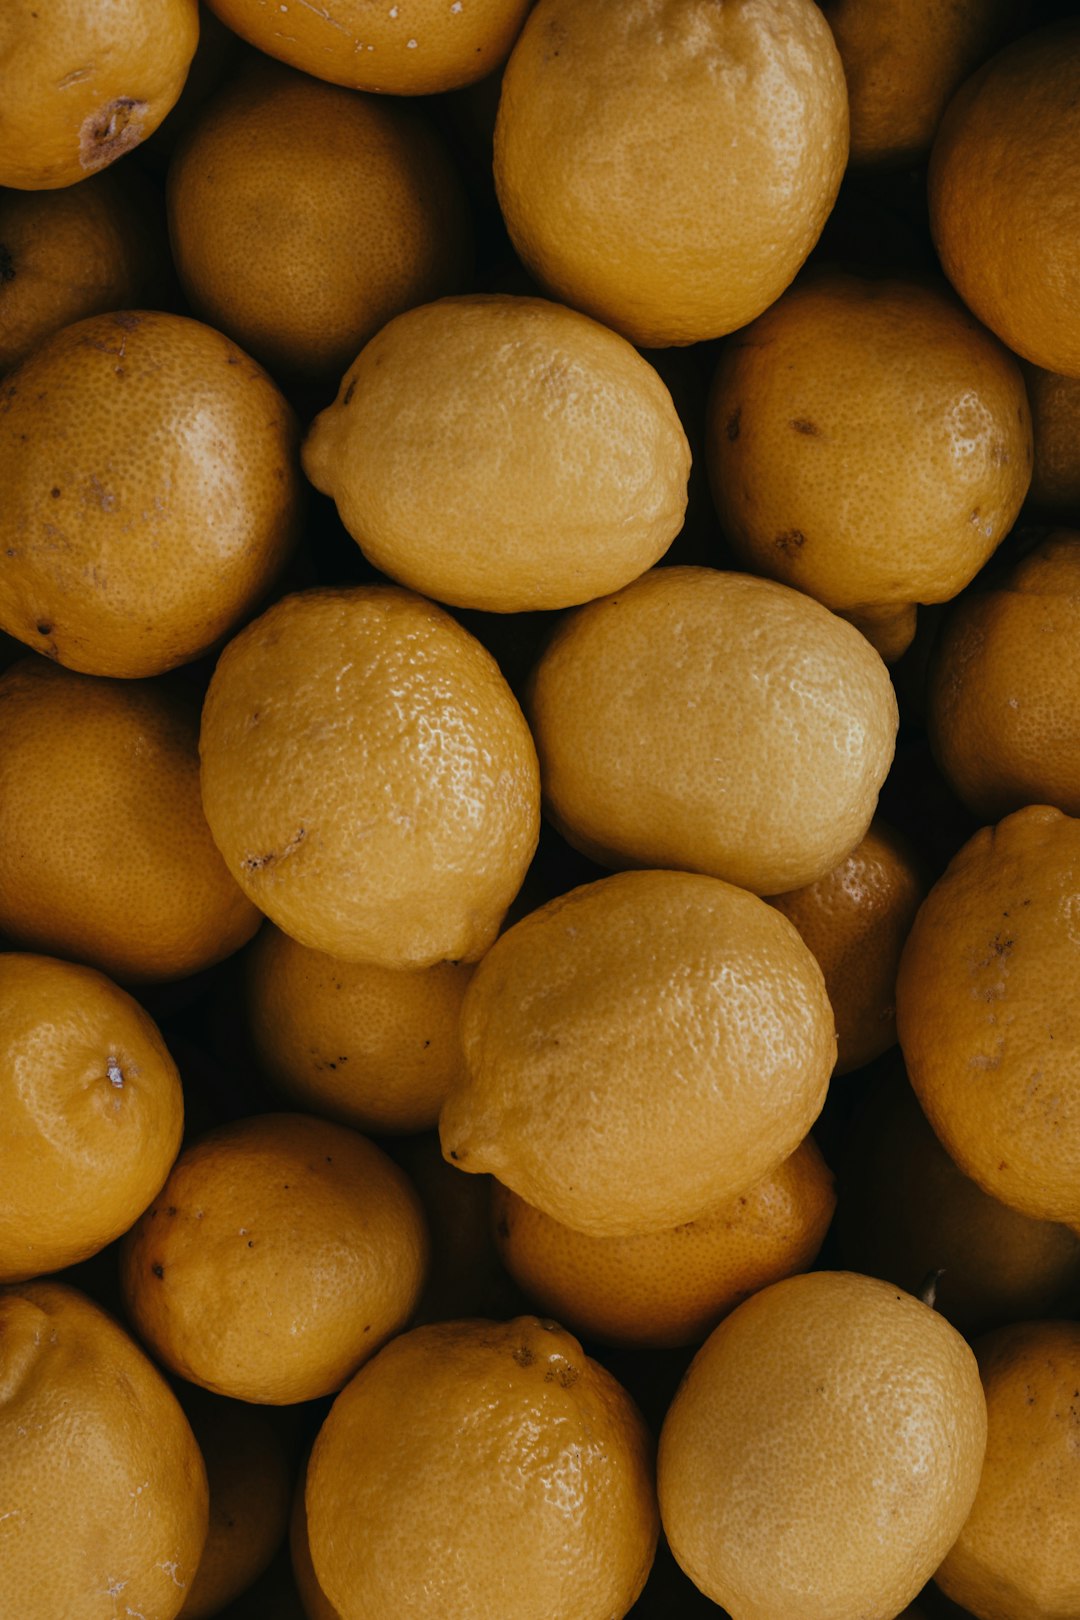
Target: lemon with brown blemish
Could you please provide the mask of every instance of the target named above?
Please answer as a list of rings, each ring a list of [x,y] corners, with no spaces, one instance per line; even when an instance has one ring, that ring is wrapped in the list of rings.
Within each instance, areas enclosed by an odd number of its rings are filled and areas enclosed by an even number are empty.
[[[707,434],[708,473],[722,527],[744,565],[808,593],[861,628],[888,662],[900,655],[915,633],[916,604],[947,601],[974,577],[1013,525],[1030,482],[1033,452],[1030,415],[1019,363],[947,290],[900,280],[877,281],[832,271],[809,277],[724,346],[714,378]]]

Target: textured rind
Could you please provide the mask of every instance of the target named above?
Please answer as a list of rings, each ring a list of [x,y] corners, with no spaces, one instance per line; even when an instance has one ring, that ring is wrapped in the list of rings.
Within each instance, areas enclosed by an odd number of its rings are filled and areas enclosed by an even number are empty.
[[[175,692],[154,681],[122,682],[80,675],[41,659],[25,658],[10,666],[0,678],[0,930],[16,945],[82,960],[127,983],[178,979],[222,960],[252,937],[261,919],[227,871],[211,837],[200,802],[196,715]]]
[[[1080,768],[1076,740],[1080,703],[1080,670],[1074,652],[1080,641],[1080,531],[1055,530],[993,589],[973,593],[956,603],[937,636],[929,681],[927,725],[936,760],[957,795],[981,820],[990,821],[1034,803],[1052,805],[1072,816],[1080,813]]]
[[[961,849],[920,909],[902,957],[897,986],[897,1029],[912,1085],[938,1136],[962,1170],[991,1195],[1032,1218],[1080,1223],[1080,1097],[1074,1080],[1080,1041],[1080,1011],[1074,991],[1080,958],[1076,895],[1080,894],[1080,822],[1048,806],[1029,806],[976,833]]]
[[[0,79],[5,90],[0,101],[0,185],[29,190],[52,189],[78,183],[132,149],[155,130],[180,96],[199,37],[198,0],[55,0],[6,0],[0,14]]]
[[[473,294],[412,309],[379,331],[342,379],[337,401],[315,420],[302,451],[307,476],[335,499],[342,520],[371,562],[402,584],[454,605],[501,612],[553,609],[580,603],[621,587],[658,561],[682,526],[691,453],[669,392],[653,368],[622,337],[575,311],[535,298]]]
[[[423,1284],[428,1260],[428,1231],[418,1197],[404,1173],[372,1142],[345,1127],[306,1115],[266,1115],[248,1117],[203,1136],[181,1154],[160,1193],[123,1241],[120,1280],[126,1307],[141,1336],[164,1365],[188,1380],[223,1395],[264,1404],[291,1404],[335,1392],[411,1315]]]
[[[1039,367],[1070,377],[1080,377],[1080,205],[1073,182],[1076,146],[1080,136],[1080,105],[1075,92],[1080,69],[1080,23],[1073,19],[1027,34],[1001,51],[965,82],[947,109],[933,147],[927,178],[931,231],[944,271],[973,313],[1014,351]]]
[[[638,1411],[622,1387],[556,1324],[524,1316],[512,1322],[448,1322],[422,1327],[396,1338],[340,1394],[316,1441],[307,1475],[306,1498],[311,1555],[318,1582],[343,1620],[488,1620],[492,1614],[514,1615],[514,1620],[609,1620],[630,1610],[649,1574],[658,1530],[650,1438]]]
[[[541,0],[530,15],[504,72],[495,136],[495,178],[499,201],[516,249],[531,272],[555,296],[647,347],[692,343],[730,332],[759,314],[787,287],[816,241],[836,195],[848,154],[848,112],[842,65],[827,24],[809,0],[587,0]]]
[[[864,838],[846,859],[814,885],[772,898],[770,902],[793,923],[821,966],[837,1026],[838,1051],[836,1073],[841,1074],[869,1063],[896,1043],[895,982],[902,948],[927,887],[921,862],[905,838],[876,816]]]
[[[1080,1327],[1074,1322],[1019,1322],[982,1337],[975,1345],[988,1408],[988,1444],[978,1495],[961,1532],[934,1577],[949,1598],[983,1620],[1058,1620],[1080,1612],[1080,1562],[1075,1526],[1080,1504],[1076,1455],[1080,1408]]]
[[[116,1620],[124,1607],[155,1620],[174,1620],[189,1593],[208,1530],[208,1496],[205,1466],[187,1421],[166,1381],[126,1332],[79,1291],[51,1280],[17,1284],[0,1290],[0,1465],[5,1505],[0,1527],[0,1613],[27,1618],[78,1615],[80,1620]]]
[[[180,1147],[184,1110],[179,1074],[154,1022],[133,999],[102,975],[83,966],[26,953],[0,952],[0,1027],[4,1036],[0,1059],[0,1111],[5,1123],[0,1145],[0,1282],[13,1282],[61,1269],[94,1254],[126,1231],[158,1191]]]
[[[527,8],[528,0],[464,0],[456,10],[450,0],[404,0],[400,5],[374,5],[371,0],[333,0],[332,5],[293,0],[285,21],[281,14],[281,0],[209,0],[210,7],[229,29],[259,49],[315,77],[351,88],[397,95],[428,95],[468,85],[494,71],[509,52]]]
[[[824,0],[822,7],[832,28],[845,70],[851,113],[851,166],[893,170],[926,160],[946,105],[959,86],[1004,37],[1016,13],[1015,0],[959,0],[927,5],[924,0],[876,0],[869,6],[861,0]]]
[[[1029,485],[1033,454],[1031,422],[1020,365],[951,293],[915,282],[869,279],[835,271],[817,274],[791,290],[723,348],[710,399],[707,436],[708,473],[724,532],[747,567],[805,591],[834,610],[852,614],[950,599],[975,576],[1013,526]]]
[[[256,59],[236,81],[210,99],[169,167],[167,199],[171,242],[176,271],[195,312],[233,337],[277,374],[335,382],[373,333],[404,309],[459,288],[467,273],[471,230],[464,192],[450,155],[426,124],[394,98],[359,95]],[[304,208],[281,208],[281,198],[301,192]]]
[[[704,871],[761,894],[777,894],[818,881],[852,851],[869,826],[893,753],[897,722],[896,698],[883,662],[862,635],[809,597],[771,581],[695,567],[655,568],[625,589],[575,611],[560,622],[531,677],[526,705],[539,753],[546,812],[571,843],[604,864]]]
[[[756,1294],[719,1325],[695,1358],[663,1422],[658,1463],[658,1485],[664,1529],[676,1558],[697,1585],[736,1620],[890,1620],[926,1583],[955,1539],[975,1498],[986,1441],[986,1410],[975,1357],[957,1332],[921,1302],[884,1282],[850,1273],[821,1272],[788,1279]]]
[[[218,331],[186,317],[151,311],[119,311],[77,322],[48,338],[0,384],[0,482],[6,493],[0,512],[0,627],[37,651],[85,673],[130,679],[162,673],[208,652],[247,617],[276,583],[298,534],[302,485],[297,459],[298,426],[290,406],[266,372]]]
[[[127,173],[105,171],[76,186],[54,191],[0,193],[0,239],[10,260],[8,279],[0,285],[0,375],[10,370],[50,334],[78,320],[109,310],[133,308],[160,285],[163,253],[159,222],[145,209],[146,195],[141,185]]]
[[[467,1170],[491,1172],[536,1207],[574,1229],[600,1236],[658,1231],[678,1224],[747,1189],[796,1149],[820,1111],[835,1057],[834,1025],[819,967],[788,921],[752,895],[707,876],[645,871],[620,874],[577,889],[535,911],[500,938],[479,966],[464,1000],[461,1024],[467,1079],[452,1089],[439,1119],[444,1154]]]
[[[421,968],[443,959],[476,960],[489,946],[528,866],[539,834],[539,780],[533,740],[518,706],[493,657],[451,617],[429,601],[394,587],[310,590],[281,600],[232,641],[220,658],[204,704],[200,742],[203,805],[216,843],[241,887],[277,925],[303,944],[345,959]]]
[[[366,1132],[408,1132],[432,1129],[450,1083],[461,1074],[462,1062],[458,1026],[462,999],[473,969],[470,964],[443,962],[423,970],[394,970],[376,964],[352,963],[307,949],[266,923],[246,958],[245,1017],[263,1071],[294,1105]]]
[[[693,1220],[656,1234],[598,1238],[576,1232],[539,1211],[496,1181],[492,1187],[492,1221],[502,1262],[530,1300],[544,1312],[592,1339],[619,1346],[670,1347],[699,1344],[716,1323],[745,1297],[779,1278],[807,1268],[816,1257],[837,1204],[832,1176],[812,1139],[808,1138],[780,1166],[746,1192]]]

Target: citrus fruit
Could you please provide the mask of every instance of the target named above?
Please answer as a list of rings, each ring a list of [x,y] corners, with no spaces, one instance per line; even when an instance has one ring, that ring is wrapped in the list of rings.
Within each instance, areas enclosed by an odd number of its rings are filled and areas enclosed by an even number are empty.
[[[41,956],[0,952],[0,1107],[5,1123],[0,1143],[0,1281],[18,1281],[70,1265],[96,1252],[128,1229],[159,1190],[179,1149],[183,1123],[183,1100],[178,1072],[154,1023],[130,996],[94,970]]]
[[[1080,103],[1075,94],[1080,65],[1080,21],[1073,18],[1027,34],[1006,47],[967,80],[950,103],[935,140],[929,168],[930,224],[944,270],[972,312],[1017,354],[1052,372],[1080,378],[1080,197],[1071,181],[1080,129]]]
[[[181,978],[220,960],[249,940],[260,916],[234,883],[214,845],[200,804],[196,716],[182,697],[156,682],[123,683],[76,674],[40,659],[22,658],[0,675],[0,930],[19,946],[83,960],[120,980],[134,982]]]
[[[184,1150],[157,1198],[124,1240],[120,1264],[124,1300],[137,1332],[166,1366],[197,1385],[238,1399],[281,1406],[338,1390],[359,1366],[408,1321],[423,1284],[427,1258],[427,1234],[419,1203],[406,1177],[373,1143],[343,1126],[302,1115],[255,1115],[212,1131]]]
[[[48,1279],[0,1288],[0,1612],[27,1620],[50,1620],[77,1615],[82,1620],[117,1620],[126,1613],[173,1620],[185,1603],[207,1535],[208,1499],[205,1466],[186,1417],[159,1371],[114,1321],[77,1290]]]
[[[877,0],[868,6],[861,0],[823,0],[822,8],[833,32],[844,68],[850,107],[850,160],[853,168],[900,168],[925,161],[947,103],[968,75],[997,48],[1022,10],[1016,0]]]
[[[957,1167],[936,1137],[899,1063],[874,1086],[854,1120],[838,1160],[839,1202],[833,1233],[844,1266],[884,1278],[914,1294],[935,1276],[935,1308],[968,1337],[1006,1322],[1069,1311],[1080,1298],[1080,1237],[1065,1225],[1028,1218],[987,1195]]]
[[[469,964],[444,962],[419,970],[388,969],[377,964],[346,962],[303,946],[268,923],[260,932],[247,959],[245,1006],[248,1026],[261,1067],[282,1094],[298,1106],[356,1128],[377,1133],[419,1131],[435,1126],[443,1098],[463,1068],[458,1027],[461,1003],[473,970]]]
[[[428,95],[470,83],[494,71],[505,57],[521,25],[530,0],[399,0],[377,8],[368,0],[336,0],[334,8],[304,0],[289,0],[283,13],[280,1],[268,9],[263,0],[209,0],[211,8],[231,29],[259,49],[315,77],[357,89],[401,95]]]
[[[392,586],[309,590],[282,599],[232,641],[221,656],[204,704],[200,743],[203,803],[214,839],[241,888],[283,930],[304,945],[342,958],[410,968],[481,956],[491,942],[531,860],[538,834],[539,790],[535,751],[525,719],[492,657],[471,635],[434,604]]]
[[[195,312],[222,329],[277,373],[338,377],[373,333],[400,310],[458,288],[466,272],[470,230],[462,188],[444,148],[413,112],[386,98],[360,96],[263,61],[235,79],[203,109],[174,158],[168,180],[170,234],[178,274]]]
[[[757,897],[714,878],[690,873],[645,871],[618,874],[581,887],[537,909],[499,938],[477,969],[463,1004],[461,1029],[467,1078],[452,1088],[439,1118],[443,1152],[464,1171],[491,1173],[538,1209],[573,1229],[599,1237],[656,1232],[699,1217],[718,1203],[744,1193],[797,1148],[820,1110],[835,1057],[834,1025],[819,967],[790,924]]]
[[[0,17],[0,66],[5,90],[0,106],[0,185],[31,190],[66,187],[109,165],[152,133],[179,98],[200,32],[197,0],[109,0],[109,4],[87,4],[85,0],[56,0],[46,7],[37,0],[8,0]]]
[[[318,489],[333,496],[343,522],[371,562],[400,582],[450,604],[501,612],[566,607],[627,584],[658,560],[682,526],[691,453],[670,396],[656,372],[624,339],[584,316],[546,300],[498,295],[475,295],[428,304],[398,317],[372,339],[343,377],[336,401],[316,418],[303,447],[303,467]]]
[[[792,922],[820,965],[836,1022],[838,1049],[836,1071],[840,1075],[868,1063],[896,1043],[895,982],[902,948],[927,887],[921,863],[907,839],[879,817],[875,817],[865,837],[839,865],[813,885],[773,897],[771,903]]]
[[[311,1554],[316,1579],[341,1620],[477,1620],[485,1614],[512,1614],[516,1620],[617,1620],[629,1611],[647,1576],[658,1535],[650,1440],[638,1411],[622,1387],[559,1326],[525,1316],[508,1323],[473,1321],[427,1325],[397,1338],[353,1379],[337,1399],[315,1443],[307,1473],[306,1502]]]
[[[164,237],[151,211],[152,193],[147,197],[130,176],[105,171],[73,188],[42,192],[8,192],[0,195],[0,373],[15,367],[38,342],[77,320],[108,310],[130,308],[158,289],[165,255]]]
[[[975,1358],[961,1336],[929,1307],[885,1282],[851,1273],[816,1272],[783,1280],[750,1297],[719,1325],[697,1354],[665,1418],[660,1441],[658,1481],[663,1527],[676,1558],[698,1587],[737,1620],[888,1620],[918,1593],[956,1539],[975,1497],[986,1441],[986,1411]]]
[[[848,115],[842,66],[828,26],[811,0],[727,0],[722,6],[693,0],[538,0],[504,71],[495,135],[494,172],[499,202],[515,248],[527,268],[550,293],[645,346],[694,343],[741,327],[773,302],[793,278],[814,244],[836,197],[848,152]]]
[[[0,519],[0,628],[69,667],[93,674],[134,677],[159,673],[202,655],[251,614],[275,582],[296,535],[300,491],[295,420],[288,404],[267,375],[222,335],[195,321],[173,314],[121,311],[74,323],[43,342],[0,386],[0,480],[7,493]]]
[[[560,622],[531,676],[527,707],[538,750],[546,809],[571,844],[605,864],[686,868],[703,871],[766,895],[815,883],[845,858],[866,833],[892,756],[897,724],[896,702],[887,671],[863,636],[808,597],[774,582],[697,567],[669,567],[652,571],[623,590],[578,609]]]
[[[986,1458],[973,1509],[934,1578],[944,1592],[981,1620],[1058,1620],[1080,1608],[1080,1559],[1073,1531],[1080,1502],[1076,1464],[1076,1437],[1080,1414],[1080,1326],[1074,1322],[1034,1322],[1004,1326],[975,1344],[986,1397],[988,1424]]]
[[[1029,413],[1020,366],[947,291],[909,281],[871,279],[830,271],[801,283],[723,348],[712,391],[707,443],[709,474],[722,527],[745,565],[807,592],[860,626],[887,660],[901,652],[914,634],[915,603],[948,600],[969,582],[1013,525],[1029,485],[1033,452]]]
[[[986,1192],[1030,1217],[1080,1226],[1080,1100],[1072,1081],[1080,1043],[1080,1012],[1072,991],[1080,950],[1073,896],[1080,891],[1080,823],[1049,806],[1029,806],[976,833],[959,851],[920,909],[902,955],[897,985],[897,1029],[911,1083],[928,1118],[954,1161]]]
[[[1034,442],[1034,464],[1029,494],[1032,505],[1044,512],[1069,518],[1080,514],[1080,378],[1066,378],[1025,363],[1023,368],[1032,417]]]
[[[502,1262],[536,1306],[591,1339],[621,1346],[666,1347],[700,1343],[723,1316],[756,1290],[813,1264],[836,1206],[833,1179],[815,1144],[808,1138],[782,1163],[748,1191],[679,1226],[644,1236],[596,1237],[577,1232],[537,1210],[507,1188],[493,1184],[492,1218]]]
[[[209,1525],[207,1539],[192,1587],[180,1612],[183,1620],[210,1620],[256,1580],[269,1563],[285,1535],[288,1520],[291,1482],[282,1444],[266,1415],[251,1405],[214,1396],[188,1385],[180,1397],[206,1465],[209,1493]]]
[[[340,1616],[327,1599],[315,1576],[309,1544],[305,1495],[306,1491],[307,1461],[305,1458],[294,1493],[289,1525],[289,1547],[292,1572],[306,1620],[340,1620]]]
[[[928,729],[937,761],[957,796],[981,819],[990,821],[1030,804],[1053,805],[1070,814],[1080,814],[1080,763],[1075,746],[1080,717],[1080,675],[1074,655],[1080,622],[1080,531],[1060,529],[1052,532],[996,583],[971,592],[955,604],[936,639],[929,689]]]

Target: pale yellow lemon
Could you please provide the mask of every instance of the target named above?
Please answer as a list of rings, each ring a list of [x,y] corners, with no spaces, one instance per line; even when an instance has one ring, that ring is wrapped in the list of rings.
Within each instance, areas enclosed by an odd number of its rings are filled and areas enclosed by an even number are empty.
[[[373,337],[342,378],[336,401],[316,418],[303,445],[303,467],[318,489],[333,496],[343,522],[372,563],[399,582],[453,605],[508,613],[564,607],[602,595],[636,578],[660,558],[682,526],[691,453],[671,397],[657,373],[630,343],[594,320],[546,300],[504,295],[474,295],[431,303],[398,316]]]
[[[278,926],[305,946],[344,958],[402,968],[479,957],[491,943],[528,867],[538,838],[539,788],[535,748],[521,710],[490,653],[449,615],[417,595],[388,586],[312,589],[283,598],[231,642],[219,660],[204,703],[200,740],[202,800],[213,837],[241,888]]]
[[[466,1078],[452,1088],[439,1119],[443,1152],[464,1171],[492,1173],[537,1208],[564,1224],[597,1237],[656,1232],[698,1217],[724,1199],[736,1197],[779,1165],[802,1141],[821,1107],[835,1056],[834,1024],[819,967],[789,922],[755,896],[714,878],[690,873],[642,871],[619,874],[579,888],[534,911],[497,940],[476,971],[461,1013]]]
[[[695,1358],[664,1420],[657,1468],[664,1529],[677,1560],[700,1588],[736,1620],[889,1620],[921,1590],[959,1534],[976,1495],[986,1442],[986,1407],[974,1355],[956,1330],[922,1302],[879,1280],[844,1272],[816,1272],[780,1281],[744,1302],[712,1334]]]
[[[706,872],[765,895],[814,884],[849,854],[867,832],[894,751],[897,703],[883,661],[861,634],[808,596],[771,581],[696,566],[655,569],[624,589],[575,611],[558,624],[531,676],[526,704],[540,758],[545,807],[554,824],[577,847],[606,865],[686,868]]]

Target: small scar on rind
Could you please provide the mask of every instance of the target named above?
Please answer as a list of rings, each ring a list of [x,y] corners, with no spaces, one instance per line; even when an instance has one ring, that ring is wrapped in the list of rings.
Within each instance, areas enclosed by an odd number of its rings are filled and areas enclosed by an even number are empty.
[[[545,1374],[545,1382],[557,1382],[564,1389],[572,1387],[579,1377],[578,1369],[566,1363],[550,1367]]]
[[[776,536],[774,544],[789,557],[798,553],[806,543],[806,535],[798,529],[791,529]]]
[[[119,97],[89,116],[83,121],[79,134],[79,158],[82,169],[92,172],[109,164],[117,157],[140,143],[142,139],[144,118],[147,108],[146,102],[130,97]]]
[[[741,417],[741,406],[736,408],[728,419],[725,430],[727,439],[732,442],[738,439],[740,433]]]
[[[821,436],[821,429],[811,420],[804,418],[797,418],[790,421],[789,426],[798,433],[805,436]]]
[[[248,855],[240,863],[243,870],[251,872],[261,871],[277,866],[291,855],[303,843],[307,836],[307,829],[301,826],[280,851],[271,851],[264,855]]]

